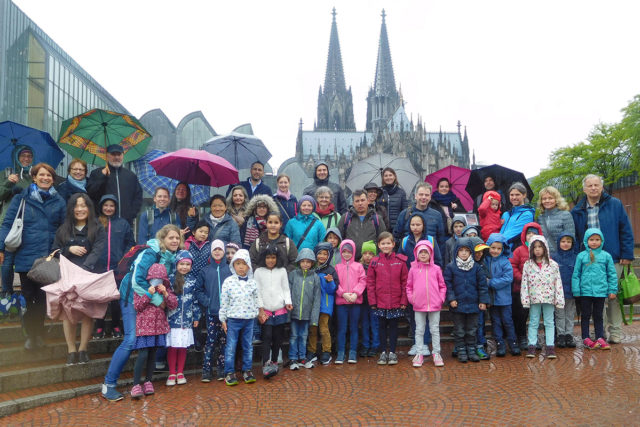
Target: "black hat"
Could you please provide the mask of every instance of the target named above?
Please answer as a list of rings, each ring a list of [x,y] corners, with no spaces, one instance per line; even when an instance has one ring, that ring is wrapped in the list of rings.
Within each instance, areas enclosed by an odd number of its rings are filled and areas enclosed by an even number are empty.
[[[383,193],[382,189],[376,184],[372,182],[368,182],[364,187],[364,190],[368,192],[370,190],[376,190],[378,196],[382,195]]]
[[[124,153],[124,148],[119,144],[111,144],[106,148],[107,153]]]

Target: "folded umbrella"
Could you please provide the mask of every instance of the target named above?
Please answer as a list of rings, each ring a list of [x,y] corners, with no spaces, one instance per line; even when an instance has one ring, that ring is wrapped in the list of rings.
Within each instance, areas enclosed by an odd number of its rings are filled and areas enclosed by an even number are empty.
[[[203,150],[194,150],[185,148],[166,154],[151,161],[149,163],[159,175],[175,179],[190,184],[208,185],[214,187],[221,187],[239,182],[238,171],[235,167],[222,157],[210,153]]]
[[[451,185],[450,191],[454,193],[460,200],[467,211],[471,211],[473,208],[473,201],[466,189],[471,170],[453,165],[450,165],[426,176],[424,181],[430,183],[433,187],[433,192],[437,192],[437,183],[442,178],[448,179]]]

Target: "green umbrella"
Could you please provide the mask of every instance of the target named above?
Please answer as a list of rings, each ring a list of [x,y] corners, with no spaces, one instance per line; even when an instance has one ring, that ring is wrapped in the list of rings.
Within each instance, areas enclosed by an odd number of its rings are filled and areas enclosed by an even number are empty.
[[[61,147],[75,158],[79,158],[90,164],[106,165],[106,149],[109,145],[118,144],[124,148],[124,162],[129,162],[138,159],[146,153],[146,148],[151,140],[151,136],[134,116],[97,109],[93,109],[63,122],[58,141]]]

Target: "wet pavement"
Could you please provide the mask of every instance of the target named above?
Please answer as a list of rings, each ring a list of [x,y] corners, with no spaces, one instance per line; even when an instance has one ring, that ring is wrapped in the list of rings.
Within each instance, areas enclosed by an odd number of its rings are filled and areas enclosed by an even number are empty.
[[[188,376],[188,384],[169,388],[159,382],[155,384],[156,394],[137,401],[129,399],[115,403],[107,402],[98,395],[89,395],[29,410],[0,419],[1,425],[121,425],[140,424],[163,425],[266,425],[298,424],[423,425],[441,424],[596,425],[640,425],[640,321],[624,328],[625,335],[622,344],[613,345],[611,351],[574,349],[559,349],[557,360],[506,356],[476,363],[462,364],[451,358],[452,343],[444,343],[445,368],[435,368],[429,357],[422,368],[413,368],[405,352],[400,352],[400,363],[395,366],[377,366],[375,358],[361,359],[354,365],[318,366],[311,370],[291,371],[286,369],[268,382],[259,377],[256,384],[228,387],[219,382],[204,384],[195,376]]]

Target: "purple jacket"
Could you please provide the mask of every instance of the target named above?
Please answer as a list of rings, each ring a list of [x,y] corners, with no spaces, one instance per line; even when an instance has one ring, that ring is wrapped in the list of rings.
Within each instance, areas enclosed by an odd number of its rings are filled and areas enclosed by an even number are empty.
[[[150,299],[147,295],[139,295],[134,292],[134,307],[136,311],[136,336],[149,336],[165,334],[170,331],[167,315],[165,309],[151,304]],[[172,310],[176,308],[178,304],[176,295],[168,288],[168,295],[166,302],[167,309]]]

